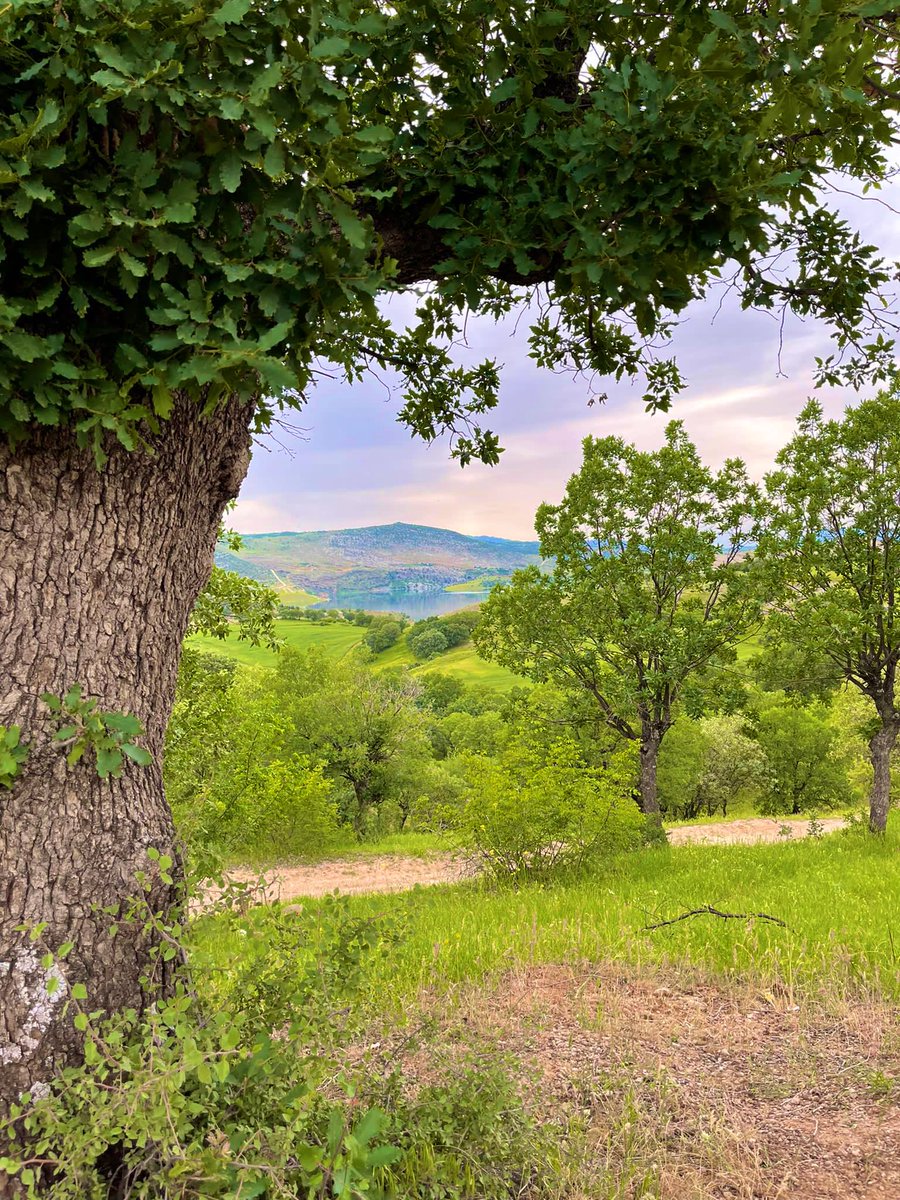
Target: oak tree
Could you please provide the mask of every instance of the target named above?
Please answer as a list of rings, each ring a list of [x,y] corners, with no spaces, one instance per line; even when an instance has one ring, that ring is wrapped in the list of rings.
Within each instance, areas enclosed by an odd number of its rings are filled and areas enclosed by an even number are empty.
[[[497,461],[498,443],[482,416],[497,400],[497,364],[455,365],[448,350],[467,310],[498,316],[533,300],[532,353],[540,363],[590,372],[645,373],[649,402],[666,403],[680,383],[673,365],[653,358],[648,342],[718,273],[728,269],[751,303],[829,315],[853,366],[867,327],[868,297],[888,276],[873,251],[822,206],[815,184],[830,169],[868,180],[883,175],[894,100],[891,6],[843,0],[757,6],[738,0],[660,5],[589,0],[332,0],[307,6],[273,0],[15,0],[0,9],[0,723],[22,731],[12,786],[0,808],[0,1098],[41,1083],[80,1047],[64,1008],[70,979],[83,983],[98,1010],[143,1003],[141,980],[152,938],[110,932],[151,847],[176,858],[159,763],[181,644],[195,597],[207,578],[220,515],[245,475],[252,433],[305,402],[323,361],[353,381],[372,365],[397,371],[403,391],[399,417],[426,440],[449,433],[457,458]],[[101,725],[97,738],[133,738],[137,720],[154,763],[98,778],[90,753],[68,766],[42,694],[64,697],[74,685],[132,732]],[[73,943],[61,984],[48,1002],[46,971],[27,931],[42,924],[47,944]],[[380,293],[424,286],[412,326],[395,331],[375,301]],[[153,874],[148,900],[160,912],[176,900],[177,870]],[[784,275],[769,266],[793,246],[793,269]]]
[[[768,623],[774,637],[829,661],[844,680],[870,699],[876,714],[869,744],[873,775],[869,806],[870,830],[884,832],[890,803],[890,756],[900,730],[900,706],[897,701],[897,676],[900,654],[900,384],[848,410],[842,420],[826,420],[820,403],[810,400],[800,416],[796,435],[778,456],[778,468],[766,480],[771,509],[759,553],[771,568],[772,612]]]
[[[572,476],[559,506],[542,505],[535,518],[542,557],[552,563],[552,572],[533,567],[515,573],[510,585],[493,589],[473,638],[482,655],[522,674],[587,691],[608,726],[640,747],[639,799],[642,810],[659,820],[657,773],[659,751],[688,685],[697,685],[711,666],[734,658],[736,645],[759,616],[760,604],[753,574],[741,560],[750,543],[758,510],[758,496],[740,460],[730,460],[715,474],[703,464],[679,421],[668,424],[663,447],[646,453],[616,437],[585,439],[582,470]]]

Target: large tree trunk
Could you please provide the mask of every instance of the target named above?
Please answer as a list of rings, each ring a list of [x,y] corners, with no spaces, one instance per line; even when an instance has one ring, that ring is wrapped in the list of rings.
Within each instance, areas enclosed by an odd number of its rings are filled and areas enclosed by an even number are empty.
[[[40,1093],[59,1066],[77,1059],[80,1040],[64,1010],[73,982],[86,985],[90,1010],[140,1006],[151,941],[126,927],[113,937],[107,906],[122,906],[136,893],[135,872],[150,871],[153,882],[148,898],[156,911],[166,911],[176,898],[176,888],[162,882],[145,853],[152,846],[175,857],[173,827],[160,776],[163,738],[173,696],[181,643],[196,595],[208,577],[216,532],[226,502],[235,496],[249,461],[249,404],[231,402],[205,421],[195,406],[181,402],[153,444],[153,454],[110,444],[109,462],[100,472],[67,430],[42,430],[16,451],[0,445],[0,725],[19,724],[32,752],[10,792],[0,792],[0,1108],[26,1090]],[[45,691],[60,695],[76,682],[106,710],[135,713],[143,723],[154,765],[144,768],[127,761],[120,779],[99,780],[91,751],[72,769],[51,739],[56,726],[38,696]],[[76,947],[62,965],[44,969],[41,954],[71,940]],[[16,927],[47,923],[37,944]],[[49,996],[46,981],[57,972],[61,985]]]
[[[662,738],[662,734],[656,729],[645,725],[642,729],[639,755],[640,763],[639,790],[641,811],[660,824],[661,816],[658,798],[657,773],[659,752]]]
[[[898,725],[892,721],[883,725],[870,740],[870,756],[873,768],[873,782],[870,797],[870,809],[869,828],[874,833],[885,833],[890,803],[890,788],[891,784],[890,765],[890,756],[898,735]]]

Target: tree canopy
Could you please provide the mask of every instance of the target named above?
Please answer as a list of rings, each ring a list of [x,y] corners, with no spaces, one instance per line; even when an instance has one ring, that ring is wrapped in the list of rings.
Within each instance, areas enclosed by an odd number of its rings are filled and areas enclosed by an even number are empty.
[[[686,687],[717,660],[734,656],[734,647],[759,615],[759,598],[750,572],[739,569],[759,511],[758,489],[750,484],[740,460],[729,460],[718,474],[705,467],[679,421],[667,425],[665,443],[657,452],[643,452],[615,437],[585,439],[583,467],[569,481],[562,504],[541,506],[535,519],[543,558],[554,561],[551,574],[534,567],[515,573],[511,585],[495,589],[484,606],[474,641],[484,655],[524,675],[584,689],[594,699],[606,722],[623,736],[640,742],[642,761],[641,800],[646,811],[657,812],[656,758],[662,737],[671,726]]]
[[[601,373],[646,371],[647,399],[664,405],[681,383],[674,365],[654,358],[648,342],[715,276],[732,268],[748,302],[828,315],[844,348],[865,336],[869,295],[889,278],[874,252],[820,204],[816,186],[830,169],[867,179],[882,176],[891,129],[893,38],[889,4],[823,0],[808,5],[680,2],[664,6],[590,0],[408,0],[388,8],[374,0],[340,0],[308,7],[276,0],[71,0],[17,0],[0,10],[0,433],[17,443],[36,426],[70,424],[101,459],[108,430],[129,447],[171,414],[174,394],[187,393],[210,411],[229,393],[256,397],[258,421],[302,403],[324,359],[353,379],[369,365],[396,367],[406,382],[402,419],[426,439],[453,430],[457,456],[496,460],[497,440],[480,422],[498,392],[496,364],[453,367],[448,348],[466,308],[501,315],[526,298],[535,302],[531,352],[543,364]],[[411,329],[393,330],[374,302],[378,291],[430,282]]]
[[[847,410],[843,420],[826,420],[820,403],[810,400],[800,416],[796,435],[778,456],[778,469],[767,478],[770,507],[767,532],[759,549],[771,567],[772,616],[769,623],[773,636],[831,662],[843,678],[871,700],[878,715],[870,746],[875,775],[871,799],[870,824],[883,831],[889,802],[889,755],[900,729],[896,692],[900,650],[900,615],[897,597],[900,584],[900,384],[892,388]]]

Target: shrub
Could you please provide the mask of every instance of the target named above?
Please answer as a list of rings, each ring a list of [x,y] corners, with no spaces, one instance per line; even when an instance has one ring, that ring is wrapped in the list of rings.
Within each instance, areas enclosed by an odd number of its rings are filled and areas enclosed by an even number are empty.
[[[369,626],[369,630],[364,639],[365,643],[373,653],[378,654],[396,644],[402,634],[402,624],[398,621],[391,618],[377,621],[372,621]]]
[[[838,732],[831,722],[829,708],[818,701],[803,707],[796,699],[777,695],[764,697],[752,721],[752,734],[765,754],[770,772],[770,785],[761,795],[759,810],[766,815],[793,814],[818,809],[829,809],[853,803],[854,795],[849,780],[847,754]]]
[[[744,720],[737,716],[716,715],[697,720],[681,717],[668,734],[660,751],[659,772],[659,792],[661,809],[670,816],[690,820],[704,813],[711,816],[718,812],[725,816],[730,805],[742,800],[760,796],[769,786],[769,769],[765,755],[759,744],[744,733]]]
[[[547,751],[538,751],[528,743],[517,739],[498,755],[490,757],[473,754],[459,756],[458,762],[465,788],[462,803],[450,820],[463,847],[497,878],[518,878],[543,875],[564,869],[577,869],[642,843],[645,824],[631,797],[631,764],[613,763],[606,771],[585,766],[573,742],[561,739]]]
[[[450,647],[447,639],[441,630],[435,625],[429,625],[421,629],[415,629],[407,635],[407,645],[417,661],[427,661],[446,651]]]

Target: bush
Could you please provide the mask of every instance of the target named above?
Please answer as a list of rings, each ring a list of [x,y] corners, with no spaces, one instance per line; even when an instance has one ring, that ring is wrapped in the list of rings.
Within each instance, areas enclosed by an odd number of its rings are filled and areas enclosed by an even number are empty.
[[[771,784],[762,794],[758,810],[766,815],[791,814],[852,804],[855,798],[849,781],[847,753],[837,730],[831,722],[829,708],[818,701],[803,707],[795,698],[769,695],[762,699],[752,720],[752,733],[767,758]]]
[[[417,661],[427,661],[443,653],[449,648],[449,644],[445,636],[436,625],[429,625],[422,629],[416,628],[407,635],[407,645]]]
[[[606,771],[585,766],[573,742],[560,739],[546,752],[517,739],[493,757],[471,754],[456,759],[465,788],[460,808],[448,818],[464,848],[498,879],[540,876],[565,869],[578,869],[642,844],[645,823],[632,798],[630,762],[612,764]]]
[[[770,783],[768,763],[761,746],[744,732],[744,721],[741,717],[718,715],[695,720],[684,717],[678,720],[664,740],[660,754],[658,779],[661,810],[672,818],[692,819],[703,814],[711,816],[719,812],[726,817],[729,806],[743,800],[756,799],[766,791]]]
[[[368,633],[364,637],[365,643],[374,654],[380,653],[396,644],[402,634],[402,626],[399,621],[392,619],[383,619],[370,622]]]

